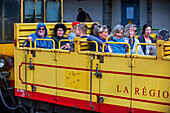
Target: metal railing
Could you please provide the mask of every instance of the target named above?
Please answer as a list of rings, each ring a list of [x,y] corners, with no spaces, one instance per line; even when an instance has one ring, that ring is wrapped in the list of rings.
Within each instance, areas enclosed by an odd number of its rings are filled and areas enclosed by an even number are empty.
[[[105,42],[104,44],[103,42],[102,51],[103,53],[104,51],[104,47],[106,43],[113,44],[121,44],[128,45],[128,51],[130,55],[131,51],[130,46],[128,43],[124,42]]]

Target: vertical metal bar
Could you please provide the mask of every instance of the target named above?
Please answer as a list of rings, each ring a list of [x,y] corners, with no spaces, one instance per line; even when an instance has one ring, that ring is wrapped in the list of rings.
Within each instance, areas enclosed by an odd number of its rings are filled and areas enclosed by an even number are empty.
[[[5,18],[4,15],[5,17],[4,10],[4,4],[5,0],[3,0],[2,3],[2,41],[4,41],[5,37]]]
[[[63,0],[61,0],[61,23],[63,23]]]
[[[25,88],[26,96],[29,97],[29,95],[27,93],[27,55],[29,52],[28,50],[25,54]]]
[[[94,107],[92,105],[92,66],[93,68],[92,64],[94,64],[92,62],[94,58],[94,53],[93,56],[91,58],[91,67],[90,80],[90,106],[92,109],[93,111],[94,109]]]
[[[46,0],[44,0],[44,24],[46,21]]]
[[[23,13],[24,15],[23,11],[23,7],[24,3],[23,5],[23,0],[21,0],[21,23],[23,23],[23,15],[24,17]]]
[[[35,0],[35,7],[34,5],[35,9],[35,12],[34,10],[35,16],[34,20],[35,18],[34,22],[38,21],[36,19],[36,14],[37,10],[36,12],[37,8],[36,6],[37,4],[37,0]]]

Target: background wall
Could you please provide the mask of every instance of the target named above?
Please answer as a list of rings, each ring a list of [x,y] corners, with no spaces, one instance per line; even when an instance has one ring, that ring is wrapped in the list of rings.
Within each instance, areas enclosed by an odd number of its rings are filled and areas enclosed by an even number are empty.
[[[88,13],[89,13],[89,14],[93,21],[100,22],[98,23],[102,24],[103,17],[102,16],[102,11],[103,13],[102,6],[102,0],[64,0],[64,20],[68,22],[72,22],[76,20],[78,13],[78,8],[81,8]]]
[[[117,24],[121,24],[121,0],[112,0],[112,27],[116,26]]]
[[[103,20],[104,17],[102,16],[103,11],[102,0],[64,0],[64,20],[68,22],[72,22],[76,20],[78,13],[77,9],[81,7],[84,11],[88,12],[91,17],[93,21],[100,22],[98,23],[103,24],[102,20]],[[170,0],[152,0],[152,27],[155,28],[165,28],[169,30],[170,32],[170,12],[169,14],[170,8]],[[121,0],[112,0],[112,27],[114,27],[116,25],[121,23]],[[140,28],[142,28],[144,24],[148,23],[147,22],[147,0],[140,0],[140,22]]]
[[[147,0],[140,0],[140,28],[143,28],[143,25],[146,24],[147,24]]]
[[[153,3],[152,6],[153,10],[152,17],[152,27],[155,28],[164,28],[168,29],[169,32],[170,30],[170,11],[169,13],[170,9],[170,0],[153,0],[152,3]]]

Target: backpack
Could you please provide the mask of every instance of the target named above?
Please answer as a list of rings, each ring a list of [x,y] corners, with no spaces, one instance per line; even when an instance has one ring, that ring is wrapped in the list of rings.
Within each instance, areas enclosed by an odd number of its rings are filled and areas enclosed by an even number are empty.
[[[92,20],[88,13],[86,13],[85,23],[86,22],[92,22]]]

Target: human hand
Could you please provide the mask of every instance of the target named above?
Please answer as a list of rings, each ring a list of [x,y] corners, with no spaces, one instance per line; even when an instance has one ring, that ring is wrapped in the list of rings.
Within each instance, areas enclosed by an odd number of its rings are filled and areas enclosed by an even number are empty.
[[[29,41],[32,41],[32,37],[27,37],[28,42]]]

